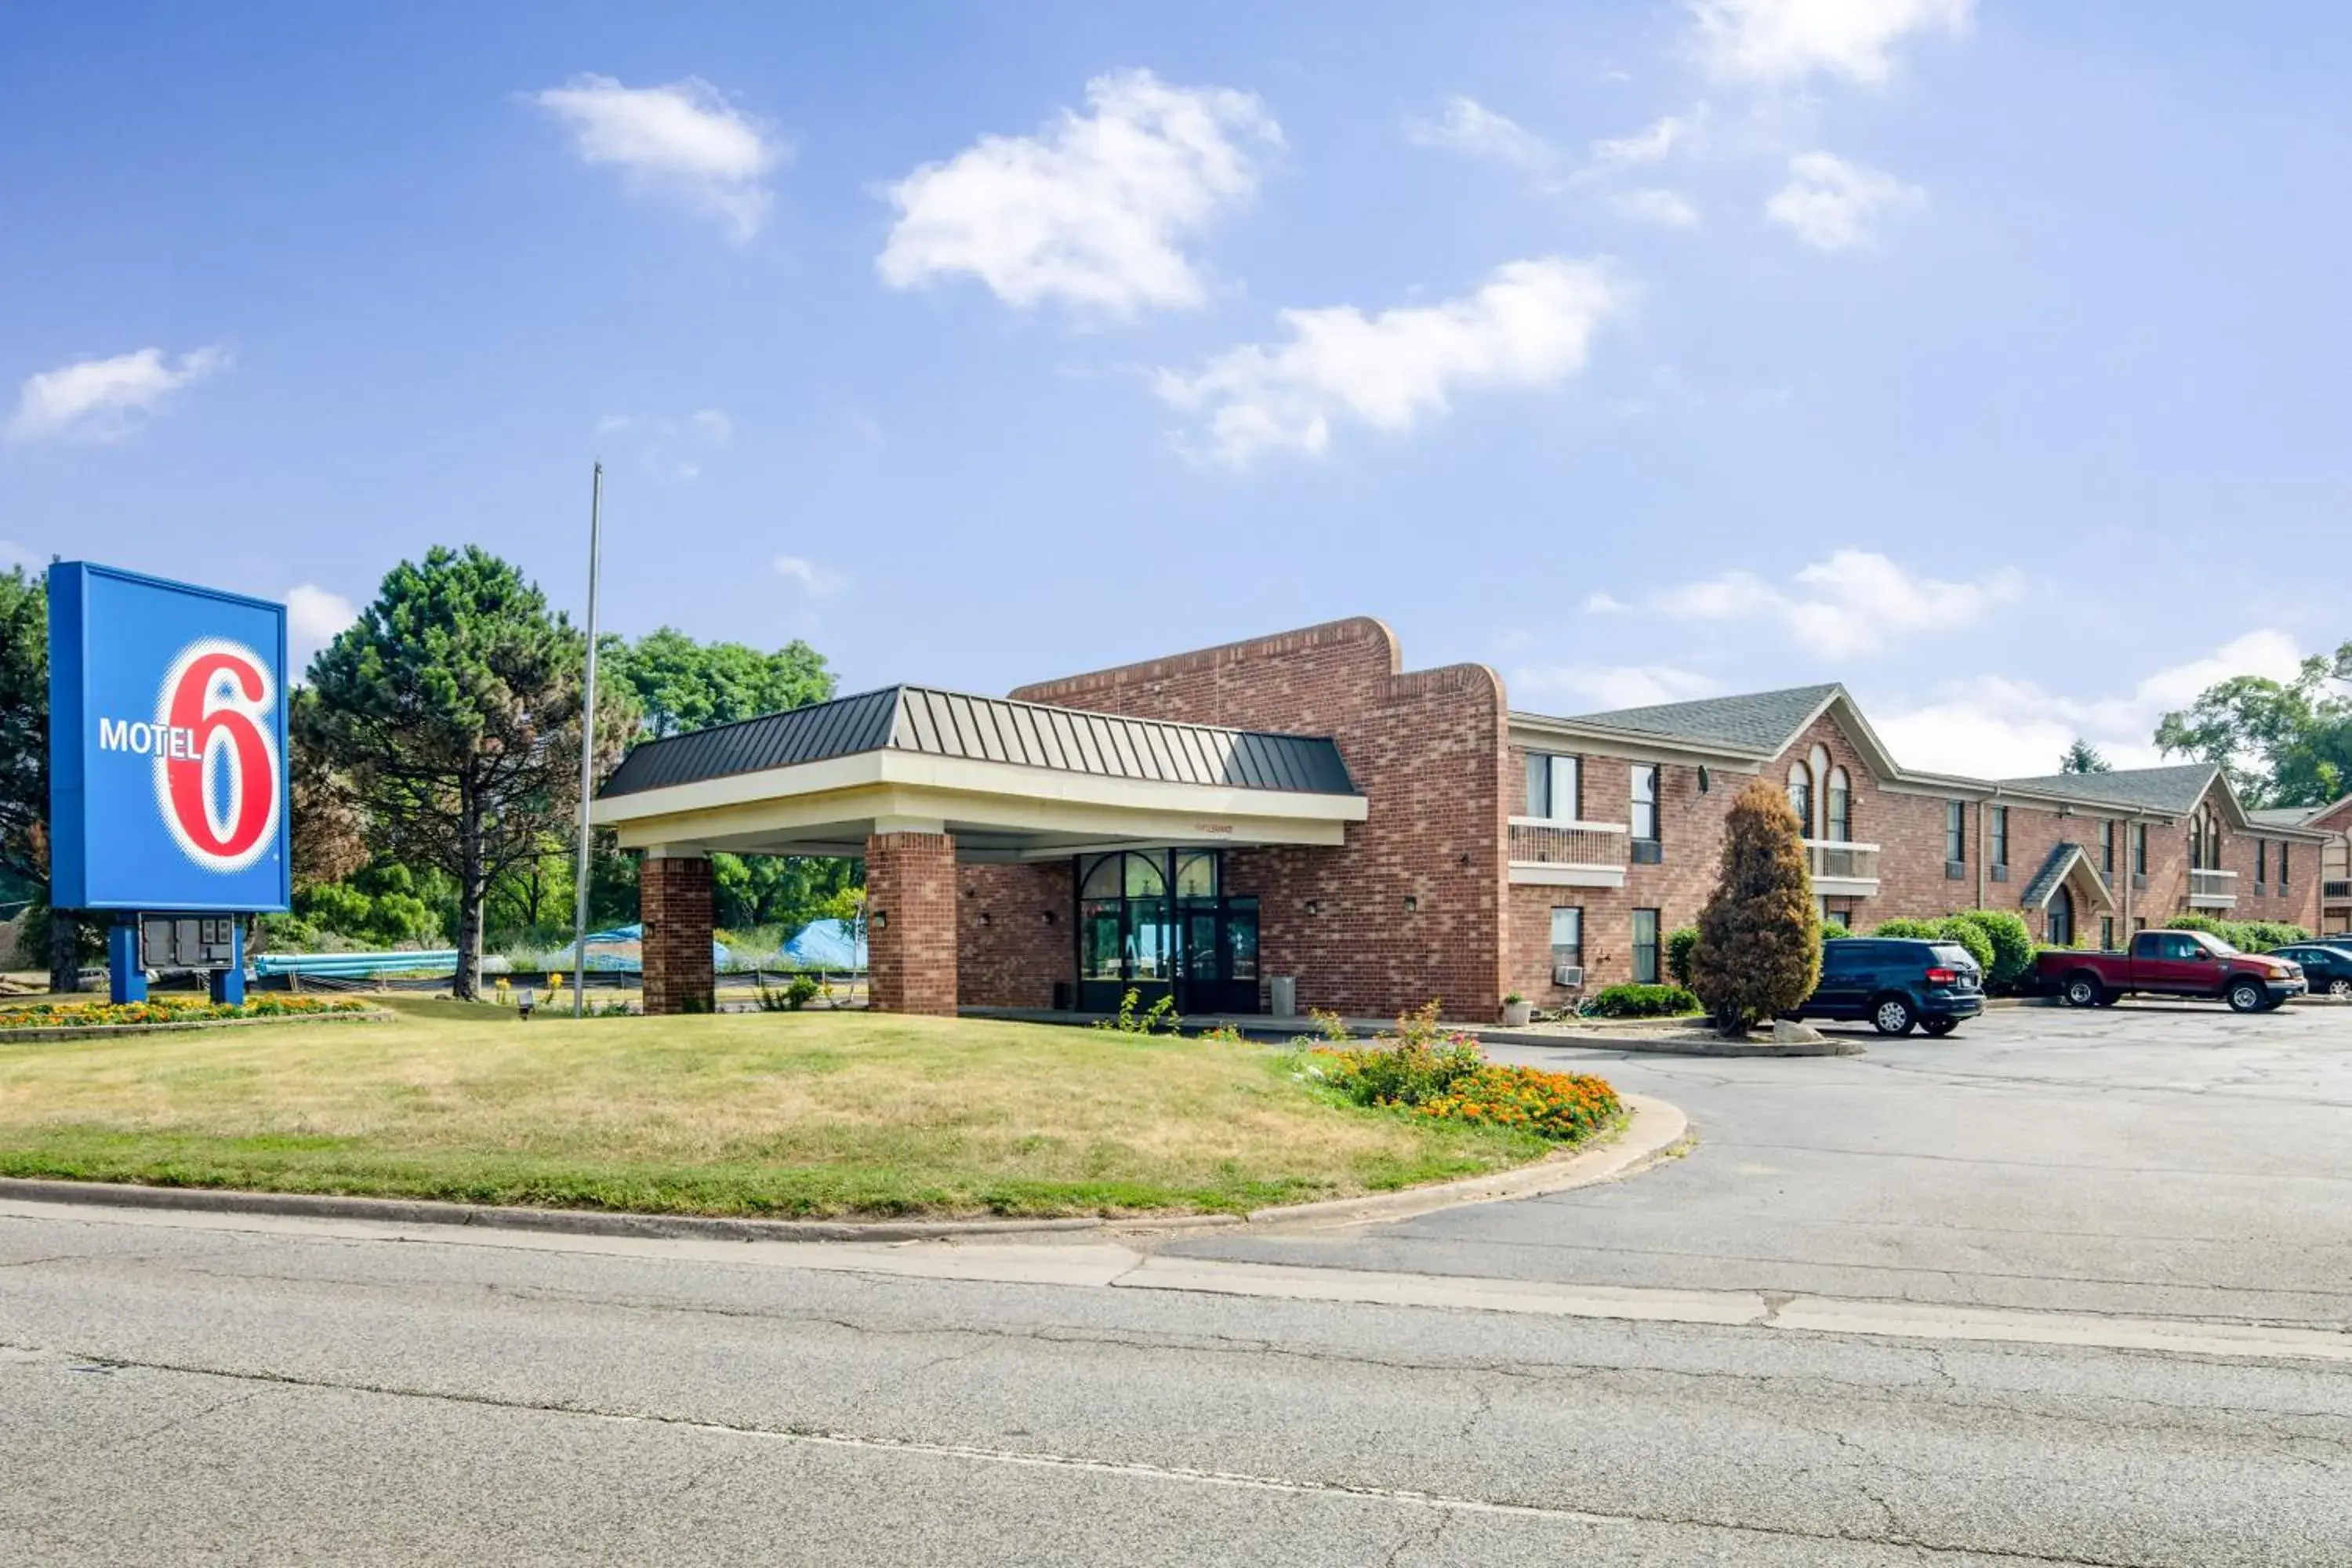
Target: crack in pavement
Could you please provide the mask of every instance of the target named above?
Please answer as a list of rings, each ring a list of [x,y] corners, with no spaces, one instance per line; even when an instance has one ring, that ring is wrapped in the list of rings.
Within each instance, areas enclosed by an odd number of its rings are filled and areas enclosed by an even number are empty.
[[[237,1372],[192,1363],[107,1357],[113,1367],[334,1394],[352,1394],[622,1425],[649,1426],[712,1436],[790,1443],[881,1454],[1326,1499],[1384,1502],[1402,1507],[1602,1526],[1668,1526],[1788,1540],[1902,1546],[1919,1552],[2063,1568],[2162,1568],[2147,1559],[2068,1555],[2042,1551],[1929,1542],[1833,1530],[1809,1530],[1690,1515],[1579,1510],[1561,1506],[1328,1479],[1313,1479],[1086,1456],[882,1436],[796,1425],[772,1426],[546,1402],[261,1372]],[[1433,1530],[1426,1545],[1433,1545],[1444,1532]]]

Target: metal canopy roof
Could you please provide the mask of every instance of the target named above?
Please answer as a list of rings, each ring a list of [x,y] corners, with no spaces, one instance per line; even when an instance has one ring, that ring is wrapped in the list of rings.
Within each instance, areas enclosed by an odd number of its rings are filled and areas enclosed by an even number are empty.
[[[1335,742],[1328,738],[1216,728],[1119,716],[902,685],[642,743],[630,752],[598,795],[609,797],[872,752],[890,750],[1130,780],[1328,795],[1358,794]]]

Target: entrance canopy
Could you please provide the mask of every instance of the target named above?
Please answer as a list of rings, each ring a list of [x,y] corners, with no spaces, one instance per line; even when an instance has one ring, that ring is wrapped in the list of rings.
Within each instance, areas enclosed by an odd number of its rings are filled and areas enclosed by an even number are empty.
[[[946,833],[963,862],[1039,860],[1148,845],[1340,845],[1346,823],[1364,821],[1368,807],[1331,739],[1174,723],[902,686],[644,743],[632,750],[592,805],[592,821],[616,830],[622,847],[862,857],[869,834]]]

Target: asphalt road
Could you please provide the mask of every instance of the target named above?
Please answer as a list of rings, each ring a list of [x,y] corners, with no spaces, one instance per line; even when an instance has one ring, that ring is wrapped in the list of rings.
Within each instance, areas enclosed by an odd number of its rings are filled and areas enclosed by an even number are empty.
[[[1645,1300],[1685,1288],[1910,1300],[1949,1320],[1921,1337],[1309,1300],[1134,1288],[1076,1267],[1088,1250],[886,1249],[868,1265],[793,1248],[456,1233],[14,1205],[0,1226],[0,1563],[1532,1563],[2345,1564],[2352,1540],[2352,1336],[2317,1353],[2211,1356],[1970,1338],[1980,1305],[2344,1327],[2352,1016],[2114,1015],[2004,1017],[1949,1042],[1792,1063],[1609,1062],[1607,1072],[1688,1109],[1704,1140],[1689,1158],[1610,1187],[1332,1237],[1191,1237],[1160,1248],[1170,1265],[1213,1253],[1252,1260],[1574,1281]],[[999,1279],[924,1278],[968,1265]]]

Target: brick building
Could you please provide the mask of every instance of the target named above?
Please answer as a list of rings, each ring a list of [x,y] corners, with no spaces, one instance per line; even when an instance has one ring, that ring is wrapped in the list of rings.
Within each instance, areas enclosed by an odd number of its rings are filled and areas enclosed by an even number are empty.
[[[1286,978],[1298,1005],[1383,1016],[1437,998],[1449,1016],[1490,1016],[1508,992],[1556,1005],[1598,985],[1659,974],[1664,933],[1694,920],[1713,882],[1729,801],[1759,775],[1784,789],[1807,825],[1807,851],[1825,918],[1857,925],[1975,907],[2017,910],[2050,942],[2114,942],[2186,910],[2318,926],[2327,845],[2341,860],[2344,827],[2248,812],[2210,764],[1997,781],[1920,773],[1899,766],[1842,686],[1829,685],[1569,717],[1512,710],[1498,674],[1479,664],[1406,672],[1394,635],[1376,620],[1355,618],[1028,686],[1002,700],[903,687],[638,746],[600,795],[594,815],[647,857],[643,895],[649,1009],[685,1010],[709,999],[709,850],[861,855],[867,858],[874,1005],[919,1013],[984,1005],[1108,1010],[1129,987],[1194,1012],[1263,1012]]]

